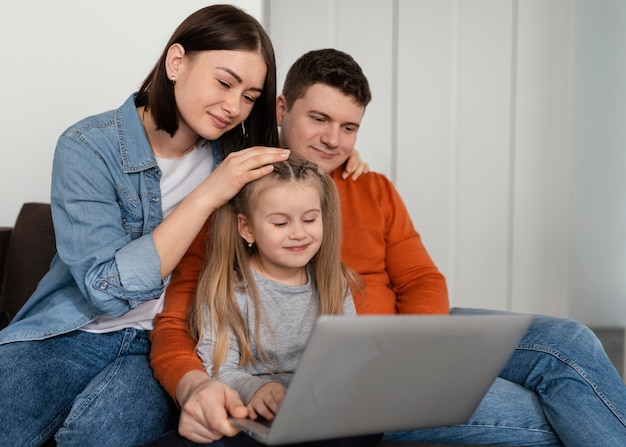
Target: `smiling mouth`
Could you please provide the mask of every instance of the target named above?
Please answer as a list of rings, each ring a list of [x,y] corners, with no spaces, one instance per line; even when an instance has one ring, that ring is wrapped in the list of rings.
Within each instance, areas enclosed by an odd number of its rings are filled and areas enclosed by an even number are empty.
[[[210,115],[214,123],[218,128],[223,129],[227,127],[232,123],[228,120],[224,120],[217,116],[210,114],[212,115]]]
[[[307,243],[306,245],[302,245],[289,247],[286,247],[287,250],[296,252],[300,252],[306,250],[306,249],[309,245]]]
[[[335,156],[336,156],[336,154],[331,152],[328,152],[324,150],[314,147],[312,147],[313,150],[320,155],[325,158],[331,158]]]

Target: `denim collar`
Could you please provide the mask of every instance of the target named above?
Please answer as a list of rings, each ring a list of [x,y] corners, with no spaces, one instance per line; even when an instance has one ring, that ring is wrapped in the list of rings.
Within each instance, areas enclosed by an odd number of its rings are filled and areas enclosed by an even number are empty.
[[[157,166],[157,162],[154,156],[141,120],[135,104],[135,100],[136,94],[132,94],[119,109],[115,110],[115,122],[117,129],[121,157],[122,161],[123,171],[127,173],[139,172]]]

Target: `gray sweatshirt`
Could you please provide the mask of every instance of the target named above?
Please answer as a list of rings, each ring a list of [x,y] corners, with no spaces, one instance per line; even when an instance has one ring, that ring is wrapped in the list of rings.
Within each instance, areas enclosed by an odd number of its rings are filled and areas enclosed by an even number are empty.
[[[264,311],[261,324],[260,336],[266,353],[272,361],[268,366],[260,362],[239,369],[240,350],[233,332],[229,331],[230,347],[227,357],[221,365],[217,379],[227,384],[239,392],[246,405],[262,385],[271,381],[276,381],[287,387],[300,359],[319,313],[319,297],[310,275],[308,283],[302,286],[289,286],[272,281],[253,271]],[[247,323],[251,337],[251,352],[258,358],[258,351],[253,339],[255,319],[254,306],[249,296],[244,294],[237,294],[237,299],[244,319]],[[211,338],[210,328],[205,328],[204,336],[198,348],[198,353],[208,373],[212,374],[213,363],[212,358],[214,342]],[[344,314],[348,316],[357,315],[352,298],[348,295],[344,304]]]

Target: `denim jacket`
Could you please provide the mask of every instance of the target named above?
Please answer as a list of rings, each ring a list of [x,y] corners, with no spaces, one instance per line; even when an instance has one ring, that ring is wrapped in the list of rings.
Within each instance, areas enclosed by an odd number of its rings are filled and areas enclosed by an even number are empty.
[[[59,138],[53,159],[51,203],[57,246],[57,253],[48,272],[41,281],[35,291],[7,328],[0,332],[0,344],[19,340],[39,340],[78,329],[103,314],[121,316],[144,301],[159,298],[170,278],[163,280],[160,275],[160,260],[152,236],[152,231],[162,220],[160,181],[161,172],[154,157],[131,95],[119,109],[84,119],[69,128]]]

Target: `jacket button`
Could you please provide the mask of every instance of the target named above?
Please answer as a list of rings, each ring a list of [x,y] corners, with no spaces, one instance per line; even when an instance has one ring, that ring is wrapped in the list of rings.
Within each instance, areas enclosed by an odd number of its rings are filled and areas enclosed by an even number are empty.
[[[153,197],[152,200],[152,202],[157,203],[159,202],[159,198],[157,197]]]

